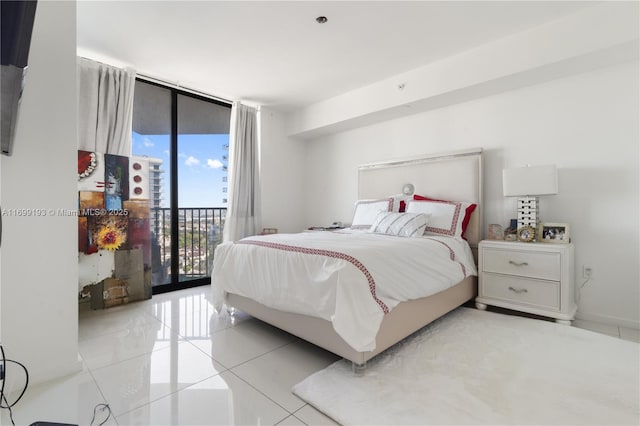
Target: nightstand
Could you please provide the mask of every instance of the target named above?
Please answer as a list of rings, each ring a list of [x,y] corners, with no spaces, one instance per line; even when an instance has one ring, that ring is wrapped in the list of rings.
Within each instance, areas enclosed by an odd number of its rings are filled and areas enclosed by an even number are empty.
[[[477,308],[483,310],[489,305],[555,318],[558,323],[570,325],[576,313],[574,271],[574,244],[528,243],[484,240],[479,243],[478,253],[479,287],[476,303]]]

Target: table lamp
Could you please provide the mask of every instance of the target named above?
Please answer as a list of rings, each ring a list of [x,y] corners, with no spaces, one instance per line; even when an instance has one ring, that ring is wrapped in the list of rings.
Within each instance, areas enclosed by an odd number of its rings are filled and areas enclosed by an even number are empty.
[[[539,208],[538,195],[552,195],[558,193],[557,170],[555,165],[545,165],[541,166],[530,166],[515,168],[503,169],[503,188],[504,196],[517,196],[517,226],[519,231],[524,228],[528,229],[532,228],[531,239],[535,233],[535,230],[539,221],[538,214]]]

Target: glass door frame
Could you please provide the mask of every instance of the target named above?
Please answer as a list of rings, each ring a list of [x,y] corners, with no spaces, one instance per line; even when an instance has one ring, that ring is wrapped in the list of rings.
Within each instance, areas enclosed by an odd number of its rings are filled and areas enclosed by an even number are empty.
[[[170,201],[169,205],[171,220],[171,244],[170,248],[171,258],[171,279],[170,283],[156,285],[152,286],[152,295],[190,288],[205,285],[211,284],[211,277],[191,279],[187,281],[180,281],[179,270],[179,240],[178,236],[179,224],[178,168],[178,96],[180,95],[231,108],[231,103],[224,102],[217,99],[199,95],[154,81],[143,78],[136,77],[136,81],[156,86],[170,91],[171,95],[171,120],[170,143],[170,165],[169,169],[170,179]]]

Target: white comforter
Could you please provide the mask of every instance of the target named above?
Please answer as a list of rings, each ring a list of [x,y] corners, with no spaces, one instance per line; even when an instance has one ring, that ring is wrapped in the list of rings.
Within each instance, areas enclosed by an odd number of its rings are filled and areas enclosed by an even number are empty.
[[[280,310],[318,317],[332,322],[337,333],[357,351],[369,351],[375,349],[375,338],[384,315],[400,302],[431,295],[453,286],[468,276],[477,274],[470,248],[464,240],[447,237],[407,238],[369,233],[365,231],[344,230],[337,232],[309,232],[298,234],[278,234],[245,238],[235,243],[220,244],[215,251],[212,279],[214,303],[217,310],[221,310],[227,292],[251,298],[266,306]]]

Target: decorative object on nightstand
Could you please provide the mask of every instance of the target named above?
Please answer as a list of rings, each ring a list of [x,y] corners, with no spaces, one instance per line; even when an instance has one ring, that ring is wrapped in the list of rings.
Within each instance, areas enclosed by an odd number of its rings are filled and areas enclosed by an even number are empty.
[[[491,240],[503,240],[504,238],[504,231],[501,225],[497,224],[490,224],[488,228],[488,236],[487,238]]]
[[[556,322],[570,325],[576,312],[574,274],[574,244],[564,244],[560,245],[482,240],[479,244],[478,253],[479,287],[476,303],[477,308],[483,310],[489,305],[555,318]]]
[[[538,226],[538,241],[546,243],[566,244],[570,242],[570,234],[569,225],[565,223],[544,223],[540,222]]]
[[[517,219],[512,219],[511,218],[509,227],[504,231],[505,235],[504,239],[507,241],[516,241],[517,239]]]
[[[539,221],[538,214],[539,208],[538,195],[552,195],[558,193],[557,169],[555,165],[547,165],[543,166],[533,166],[505,169],[503,171],[503,190],[504,196],[517,196],[517,224],[518,234],[523,227],[532,227],[534,237],[530,239],[528,233],[532,230],[528,228],[522,232],[528,235],[524,238],[518,235],[520,241],[531,241],[535,238],[536,228]]]
[[[518,241],[523,242],[530,242],[534,240],[536,231],[534,227],[529,225],[525,225],[518,228],[517,233],[517,237]]]

